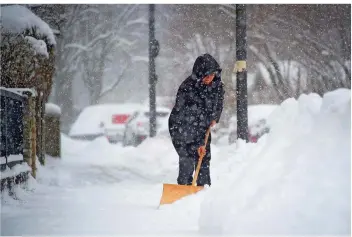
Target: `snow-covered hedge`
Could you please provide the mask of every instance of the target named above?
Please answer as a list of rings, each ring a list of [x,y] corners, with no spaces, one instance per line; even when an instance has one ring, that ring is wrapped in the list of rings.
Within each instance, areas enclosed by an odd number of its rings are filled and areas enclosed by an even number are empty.
[[[56,43],[54,34],[49,25],[42,20],[27,8],[19,5],[2,6],[1,9],[1,57],[1,85],[8,87],[27,87],[29,88],[43,86],[43,81],[50,81],[54,70],[54,65],[53,61],[54,55],[54,50]]]
[[[53,32],[49,25],[36,15],[27,8],[23,6],[17,5],[11,5],[9,6],[5,6],[1,7],[1,25],[3,33],[18,34],[29,35],[35,35],[35,39],[44,39],[48,45],[56,45],[55,37]]]

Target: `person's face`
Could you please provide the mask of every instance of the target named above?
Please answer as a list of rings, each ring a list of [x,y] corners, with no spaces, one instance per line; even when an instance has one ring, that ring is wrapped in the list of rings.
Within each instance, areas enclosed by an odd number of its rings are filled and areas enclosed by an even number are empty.
[[[204,77],[203,79],[203,83],[207,85],[208,85],[212,82],[215,77],[215,73],[211,73],[213,74],[210,74]]]

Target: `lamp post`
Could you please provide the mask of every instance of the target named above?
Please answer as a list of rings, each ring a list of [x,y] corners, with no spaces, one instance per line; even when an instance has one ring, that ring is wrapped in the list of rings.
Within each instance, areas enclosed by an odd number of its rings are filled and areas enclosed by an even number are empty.
[[[236,88],[237,110],[237,138],[244,140],[248,143],[248,106],[247,83],[247,72],[246,67],[247,53],[246,30],[246,8],[245,4],[236,4],[236,64],[235,68],[236,72]]]
[[[155,5],[150,3],[149,8],[149,98],[150,104],[149,102],[150,108],[150,137],[154,137],[156,134],[156,84],[157,78],[155,70],[155,59],[157,56],[159,52],[159,43],[155,38]]]

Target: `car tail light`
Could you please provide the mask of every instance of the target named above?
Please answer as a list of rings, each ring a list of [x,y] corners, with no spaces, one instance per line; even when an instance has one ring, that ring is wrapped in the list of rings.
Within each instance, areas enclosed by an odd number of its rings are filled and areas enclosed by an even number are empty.
[[[250,139],[249,137],[250,142],[255,143],[256,143],[258,139],[257,138],[256,136],[250,136]]]
[[[146,139],[148,137],[144,135],[140,135],[139,137],[138,135],[139,141],[142,141]]]
[[[116,114],[112,116],[112,123],[115,124],[124,124],[128,119],[130,115],[126,114]]]

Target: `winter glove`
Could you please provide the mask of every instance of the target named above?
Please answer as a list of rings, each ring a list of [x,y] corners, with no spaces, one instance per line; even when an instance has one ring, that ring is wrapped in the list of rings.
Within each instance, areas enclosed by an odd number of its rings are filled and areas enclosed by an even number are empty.
[[[215,126],[217,122],[214,120],[212,121],[210,126],[213,127]]]
[[[198,149],[198,154],[200,157],[204,157],[206,153],[206,147],[204,144],[202,147],[201,145]]]

